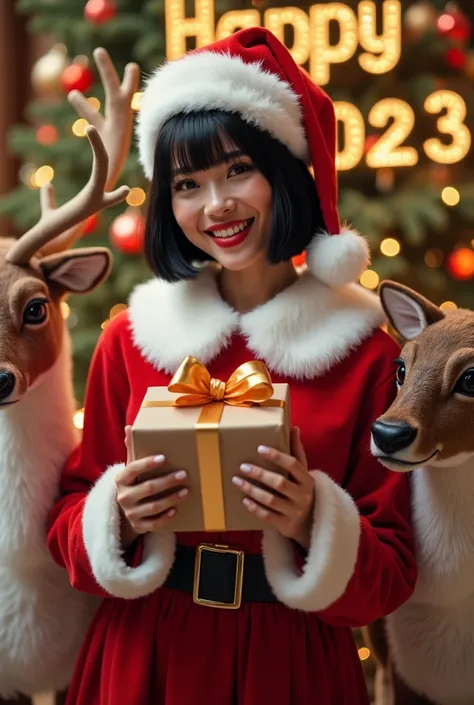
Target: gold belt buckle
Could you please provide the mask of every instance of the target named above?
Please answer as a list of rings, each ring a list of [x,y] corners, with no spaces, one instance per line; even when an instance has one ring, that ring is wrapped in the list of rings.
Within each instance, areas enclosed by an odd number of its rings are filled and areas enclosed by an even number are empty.
[[[244,551],[230,548],[229,546],[216,544],[199,544],[196,549],[193,591],[193,599],[194,603],[211,607],[223,609],[237,609],[241,606],[244,560]],[[236,565],[234,595],[233,602],[230,603],[211,600],[199,597],[199,591],[201,568],[202,552],[224,553],[236,555]]]

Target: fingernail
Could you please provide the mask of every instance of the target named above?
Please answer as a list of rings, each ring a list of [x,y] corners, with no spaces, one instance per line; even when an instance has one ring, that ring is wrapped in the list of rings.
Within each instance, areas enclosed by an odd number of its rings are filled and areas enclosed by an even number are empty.
[[[270,448],[266,447],[268,446],[260,445],[257,449],[259,453],[263,454],[267,454],[270,452]]]
[[[244,483],[242,479],[236,476],[235,475],[232,479],[232,481],[235,485],[242,486]]]
[[[165,460],[165,456],[163,455],[158,455],[153,458],[153,461],[157,463],[161,463]]]
[[[246,504],[244,505],[249,506],[251,504],[251,500],[247,499],[249,498],[244,498],[243,500],[243,504]]]
[[[178,497],[182,498],[188,494],[188,489],[184,488],[178,492]]]
[[[167,516],[170,517],[174,516],[176,514],[176,510],[175,509],[171,509],[167,512]]]
[[[187,477],[187,473],[184,471],[179,471],[173,476],[178,480],[182,480],[186,478]]]
[[[240,470],[245,473],[250,473],[252,469],[251,465],[245,463],[240,465]]]

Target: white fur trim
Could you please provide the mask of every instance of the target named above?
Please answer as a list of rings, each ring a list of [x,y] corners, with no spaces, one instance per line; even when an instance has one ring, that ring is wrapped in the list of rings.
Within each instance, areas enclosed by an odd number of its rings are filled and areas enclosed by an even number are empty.
[[[353,573],[357,558],[360,535],[360,518],[356,505],[348,493],[321,471],[312,471],[315,484],[315,504],[310,546],[302,574],[296,567],[293,547],[290,541],[274,530],[265,530],[263,536],[263,556],[267,576],[273,591],[278,599],[291,608],[306,611],[319,611],[328,607],[342,596]]]
[[[80,440],[72,422],[75,406],[72,384],[70,336],[65,328],[61,353],[53,365],[35,381],[18,403],[2,408],[0,415],[0,479],[2,490],[0,497],[0,697],[11,698],[15,692],[31,695],[44,691],[60,691],[66,688],[74,671],[80,648],[97,606],[96,599],[73,588],[66,570],[55,563],[47,547],[45,529],[49,513],[57,498],[62,467]],[[8,350],[4,349],[2,359],[8,359]],[[15,352],[12,348],[10,352],[14,360]]]
[[[370,261],[370,254],[367,241],[355,231],[348,229],[343,229],[340,234],[333,234],[323,233],[316,235],[308,247],[306,261],[308,269],[317,279],[330,286],[343,286],[358,280],[367,267]]]
[[[110,467],[104,472],[90,492],[85,503],[83,515],[83,534],[85,546],[93,574],[98,584],[105,590],[115,597],[132,599],[144,596],[153,592],[163,584],[172,566],[174,559],[176,539],[172,532],[158,532],[145,535],[143,539],[144,543],[142,563],[136,569],[128,566],[122,556],[120,533],[120,516],[116,498],[116,488],[115,479],[119,471],[125,467],[122,463]]]
[[[319,282],[306,271],[301,274],[296,282],[265,304],[242,316],[229,307],[220,297],[216,283],[216,267],[206,267],[195,280],[171,284],[155,279],[139,286],[132,295],[128,312],[134,342],[148,361],[158,369],[173,373],[186,355],[194,355],[206,365],[227,345],[233,332],[240,332],[247,337],[249,347],[256,356],[264,360],[271,371],[296,378],[311,378],[323,374],[346,356],[384,322],[385,318],[378,296],[355,284],[335,289],[330,288]]]
[[[186,355],[193,355],[205,364],[215,357],[230,340],[232,333],[238,326],[239,316],[219,296],[216,285],[216,268],[206,266],[196,279],[171,284],[157,279],[138,285],[131,295],[129,305],[129,316],[134,341],[144,357],[159,369],[163,369],[169,373],[174,373]]]
[[[387,632],[396,671],[413,690],[424,695],[434,703],[442,705],[471,705],[474,701],[474,671],[472,667],[474,660],[474,603],[472,598],[474,591],[474,520],[472,510],[474,491],[474,458],[471,453],[470,457],[460,456],[458,466],[443,470],[436,461],[429,467],[420,467],[411,474],[412,523],[415,537],[418,577],[414,593],[409,600],[387,618]]]
[[[208,51],[191,53],[175,61],[166,63],[155,71],[147,80],[142,96],[136,127],[140,160],[147,178],[152,179],[155,146],[158,135],[165,121],[177,113],[208,109],[219,109],[240,114],[246,121],[267,131],[274,137],[284,143],[295,156],[305,160],[308,150],[302,119],[302,111],[297,97],[288,83],[274,74],[264,70],[259,63],[245,63],[240,57]]]

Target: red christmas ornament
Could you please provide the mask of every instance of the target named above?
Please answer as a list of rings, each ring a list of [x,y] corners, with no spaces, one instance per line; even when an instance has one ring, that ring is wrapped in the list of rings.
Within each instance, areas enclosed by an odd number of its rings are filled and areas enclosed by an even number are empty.
[[[109,236],[112,245],[119,251],[126,254],[137,254],[141,252],[143,248],[144,236],[145,220],[139,211],[129,210],[115,218],[110,227]]]
[[[116,15],[117,9],[115,0],[88,0],[84,10],[85,19],[94,24],[100,25],[106,23]]]
[[[454,47],[446,51],[445,56],[446,63],[452,68],[457,69],[461,69],[465,66],[466,60],[466,53],[462,50],[458,48]]]
[[[94,232],[97,226],[98,222],[98,216],[97,214],[93,214],[86,219],[84,227],[84,235],[88,235]]]
[[[459,280],[466,280],[474,277],[474,251],[468,248],[459,248],[450,253],[447,259],[447,268],[452,277]]]
[[[50,145],[56,142],[59,137],[59,133],[57,129],[54,125],[46,124],[37,128],[36,134],[36,138],[38,143],[42,145]]]
[[[61,84],[65,92],[68,93],[73,90],[77,90],[84,94],[94,83],[94,73],[86,66],[73,63],[64,70],[61,76]]]
[[[466,15],[457,9],[452,9],[445,12],[438,18],[437,25],[437,30],[439,35],[458,42],[465,42],[469,41],[471,34],[471,25],[470,21]]]

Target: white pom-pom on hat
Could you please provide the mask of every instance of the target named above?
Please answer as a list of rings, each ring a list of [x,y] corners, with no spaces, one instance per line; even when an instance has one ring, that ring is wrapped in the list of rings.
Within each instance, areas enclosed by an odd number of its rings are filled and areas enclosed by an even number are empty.
[[[339,234],[320,233],[316,235],[308,247],[306,257],[306,265],[310,273],[322,282],[331,287],[339,287],[357,281],[370,263],[370,254],[367,241],[356,231],[343,228]]]

